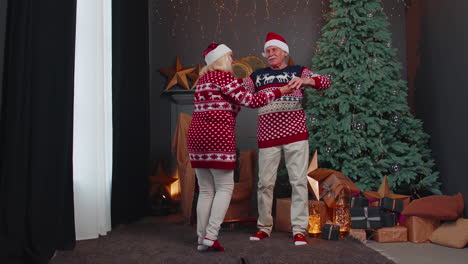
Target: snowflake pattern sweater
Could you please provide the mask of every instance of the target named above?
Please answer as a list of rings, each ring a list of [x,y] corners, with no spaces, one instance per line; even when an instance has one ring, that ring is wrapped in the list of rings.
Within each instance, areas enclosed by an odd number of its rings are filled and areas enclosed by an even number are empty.
[[[194,98],[194,111],[191,123],[188,130],[187,139],[188,150],[192,168],[208,168],[234,170],[236,165],[236,153],[235,130],[236,118],[241,106],[256,108],[264,106],[282,96],[279,88],[274,88],[259,94],[254,94],[250,92],[242,85],[242,81],[235,78],[231,73],[220,71],[213,71],[205,74],[200,78],[195,91]]]
[[[308,130],[305,123],[306,117],[302,107],[303,93],[303,89],[298,89],[290,94],[286,94],[267,105],[260,108],[258,112],[258,144],[259,148],[265,148],[287,144],[303,140],[308,140]],[[259,69],[253,73],[249,78],[244,78],[244,84],[250,92],[267,93],[285,85],[292,79],[297,77],[314,79],[315,83],[314,89],[321,91],[329,88],[331,85],[330,79],[325,76],[316,74],[307,68],[297,65],[293,66],[288,66],[280,70],[274,70],[270,68]]]

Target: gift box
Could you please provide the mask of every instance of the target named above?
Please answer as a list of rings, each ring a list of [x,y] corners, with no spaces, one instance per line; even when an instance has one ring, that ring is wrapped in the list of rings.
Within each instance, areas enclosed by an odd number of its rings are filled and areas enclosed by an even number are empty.
[[[382,209],[394,212],[401,213],[403,210],[403,201],[401,200],[393,199],[388,197],[384,197],[379,200],[379,205]]]
[[[382,227],[391,227],[396,226],[397,222],[397,214],[395,213],[390,212],[386,212],[382,211],[381,214],[381,219]]]
[[[339,225],[337,225],[328,223],[323,227],[322,232],[322,239],[329,240],[338,240],[339,238],[339,229],[340,229]]]
[[[364,243],[367,243],[367,235],[366,230],[362,229],[351,229],[349,233],[349,236],[360,241]]]
[[[351,203],[350,207],[353,208],[359,208],[368,207],[369,205],[369,200],[367,198],[360,196],[355,196],[351,198]]]
[[[352,180],[345,176],[340,172],[333,170],[329,170],[318,168],[308,174],[309,178],[309,184],[314,185],[312,181],[318,182],[319,188],[319,200],[323,200],[327,207],[333,208],[335,205],[337,196],[348,191],[350,196],[356,196],[360,193],[360,189],[352,182]]]
[[[387,242],[404,242],[408,241],[408,231],[406,227],[402,226],[396,226],[392,227],[383,227],[379,229],[373,231],[372,238],[374,240],[378,242],[384,243]]]
[[[410,203],[411,197],[407,195],[394,194],[390,190],[387,177],[385,176],[377,192],[373,191],[366,191],[362,192],[362,195],[368,199],[369,199],[369,206],[380,206],[380,199],[382,199],[385,197],[397,200],[401,200],[403,204],[401,209],[404,209]],[[403,224],[405,219],[406,218],[401,215],[397,216],[399,224]]]
[[[408,230],[408,240],[415,243],[420,243],[427,242],[430,236],[435,229],[440,225],[440,221],[435,219],[418,217],[419,216],[407,216],[403,226],[406,226]]]
[[[277,198],[276,201],[276,209],[274,221],[274,227],[276,231],[290,232],[292,231],[291,224],[291,198]],[[324,226],[325,222],[329,219],[328,212],[326,207],[323,201],[319,201],[309,200],[309,209],[314,205],[318,208],[320,214],[321,226]]]
[[[382,227],[381,221],[380,208],[378,207],[364,207],[362,208],[351,208],[350,213],[351,211],[351,229],[377,229]]]

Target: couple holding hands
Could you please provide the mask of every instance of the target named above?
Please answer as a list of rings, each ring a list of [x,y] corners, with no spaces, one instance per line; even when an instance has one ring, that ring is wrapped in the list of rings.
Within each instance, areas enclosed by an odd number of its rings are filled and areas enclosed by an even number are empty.
[[[198,251],[210,250],[225,251],[218,241],[218,234],[230,202],[234,186],[234,170],[236,166],[236,144],[235,131],[236,117],[241,107],[258,108],[258,128],[257,132],[259,152],[258,164],[259,168],[257,233],[250,236],[250,241],[259,241],[270,237],[273,225],[272,208],[274,187],[281,155],[283,150],[292,191],[291,218],[294,245],[304,245],[308,243],[305,237],[308,225],[308,204],[307,171],[309,157],[308,130],[305,123],[306,117],[302,108],[303,88],[308,86],[318,90],[326,90],[331,84],[328,77],[314,73],[308,68],[296,65],[288,67],[287,60],[289,48],[284,38],[270,31],[267,35],[262,54],[267,59],[269,67],[255,71],[248,78],[236,79],[232,74],[232,50],[223,44],[210,44],[204,52],[206,66],[202,68],[194,96],[194,110],[187,136],[187,142],[191,164],[195,171],[199,186],[199,194],[197,206],[197,219]]]

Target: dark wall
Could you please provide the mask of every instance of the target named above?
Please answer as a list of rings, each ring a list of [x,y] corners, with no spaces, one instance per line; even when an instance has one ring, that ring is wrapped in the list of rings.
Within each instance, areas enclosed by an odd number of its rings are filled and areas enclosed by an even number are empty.
[[[175,62],[175,57],[179,56],[184,67],[192,67],[199,64],[203,66],[203,51],[210,42],[220,42],[225,43],[233,50],[235,59],[252,55],[260,57],[264,44],[266,33],[273,31],[283,36],[289,44],[290,54],[296,64],[310,66],[316,42],[321,36],[321,29],[324,24],[323,15],[328,9],[328,1],[312,1],[306,0],[286,1],[166,1],[150,0],[149,5],[150,33],[150,97],[151,131],[151,158],[154,167],[158,161],[171,158],[170,144],[176,120],[171,110],[173,103],[170,96],[162,93],[167,80],[165,76],[160,73],[157,69],[172,67]],[[383,5],[385,11],[389,17],[393,36],[393,46],[398,49],[397,59],[403,63],[402,74],[406,71],[405,8],[403,4],[393,0],[384,0]],[[244,108],[237,119],[237,146],[242,150],[249,148],[257,148],[256,133],[256,110]],[[183,112],[190,112],[190,108],[185,107]],[[401,76],[406,79],[406,73]]]
[[[309,66],[313,52],[315,42],[319,37],[322,24],[322,7],[320,1],[177,1],[166,1],[150,0],[150,27],[151,99],[151,112],[152,160],[157,161],[170,157],[170,141],[175,121],[170,112],[172,102],[169,95],[160,95],[167,79],[157,69],[162,68],[173,67],[175,60],[175,56],[179,56],[184,67],[203,66],[203,51],[211,42],[226,43],[233,51],[234,59],[252,55],[260,57],[267,31],[273,31],[282,35],[288,43],[290,48],[290,53],[296,63]],[[256,124],[256,110],[243,109],[238,119],[238,141],[242,149],[244,144],[256,146],[256,126],[251,124]],[[187,112],[191,112],[186,106]]]
[[[467,1],[414,0],[412,8],[418,8],[420,12],[414,12],[418,17],[419,28],[415,29],[420,31],[413,33],[420,35],[420,39],[416,39],[419,49],[416,51],[420,60],[415,74],[415,95],[416,115],[424,121],[424,128],[432,136],[431,144],[434,156],[440,171],[443,184],[443,192],[450,195],[460,192],[465,196],[465,202],[468,195],[468,179],[465,167],[468,163],[468,122],[466,122],[468,114],[468,91],[467,87],[468,79],[468,54],[466,50],[468,43],[467,35],[465,34],[468,23],[466,16],[468,5]],[[465,216],[468,216],[468,206],[465,206]]]

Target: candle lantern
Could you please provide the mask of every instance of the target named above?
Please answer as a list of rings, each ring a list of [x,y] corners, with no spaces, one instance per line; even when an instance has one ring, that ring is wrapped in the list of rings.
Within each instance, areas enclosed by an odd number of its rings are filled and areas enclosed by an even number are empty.
[[[321,216],[320,212],[319,203],[318,202],[316,203],[311,203],[309,206],[309,222],[308,233],[312,236],[318,236],[321,232],[322,227],[321,224]]]
[[[350,193],[349,193],[345,191],[337,197],[335,208],[333,210],[333,222],[338,225],[340,226],[340,234],[344,234],[349,232],[351,228],[350,204],[350,197],[351,199]]]

